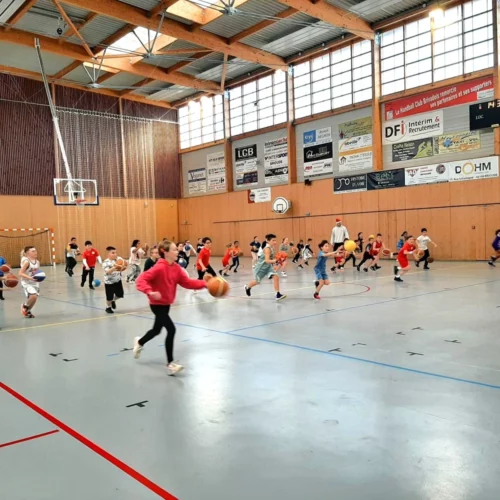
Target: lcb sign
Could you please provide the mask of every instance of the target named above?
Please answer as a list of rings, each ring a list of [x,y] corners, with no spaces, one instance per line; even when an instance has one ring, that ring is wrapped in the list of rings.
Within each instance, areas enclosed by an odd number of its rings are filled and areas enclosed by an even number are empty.
[[[255,145],[250,145],[252,146],[248,146],[237,148],[235,148],[236,158],[236,160],[243,160],[251,158],[255,158],[257,155],[257,146]]]

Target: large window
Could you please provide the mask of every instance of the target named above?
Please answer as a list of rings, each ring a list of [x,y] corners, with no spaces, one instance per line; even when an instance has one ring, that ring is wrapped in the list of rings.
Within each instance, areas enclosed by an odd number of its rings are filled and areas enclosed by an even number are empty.
[[[198,101],[190,101],[188,105],[179,108],[179,119],[180,147],[183,149],[219,140],[224,138],[223,96],[218,95],[213,97],[203,97]]]
[[[474,0],[447,9],[442,13],[438,11],[432,17],[427,17],[383,33],[381,44],[381,70],[382,96],[393,93],[492,67],[494,50],[492,0]]]
[[[286,122],[287,118],[287,106],[286,73],[282,71],[278,71],[273,74],[261,78],[257,80],[235,88],[230,89],[229,93],[230,97],[230,121],[231,135],[233,136],[278,124]]]
[[[294,83],[295,117],[299,118],[350,105],[372,99],[372,54],[370,41],[366,40],[323,55],[310,61],[297,65],[294,69]]]

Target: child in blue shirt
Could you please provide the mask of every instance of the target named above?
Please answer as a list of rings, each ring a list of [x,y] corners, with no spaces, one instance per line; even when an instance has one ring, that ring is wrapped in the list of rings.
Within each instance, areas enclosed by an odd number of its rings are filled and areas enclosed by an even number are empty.
[[[492,246],[495,252],[495,255],[491,256],[491,258],[488,262],[489,266],[496,267],[494,263],[500,256],[500,229],[498,230],[497,230],[495,234],[495,238],[492,244]]]
[[[328,258],[337,256],[339,252],[334,252],[330,251],[330,243],[326,240],[322,240],[319,246],[320,251],[317,257],[317,262],[314,268],[314,270],[316,277],[315,286],[316,284],[316,289],[314,295],[314,299],[320,300],[319,292],[324,285],[329,285],[330,283],[328,275],[326,271],[326,263]]]

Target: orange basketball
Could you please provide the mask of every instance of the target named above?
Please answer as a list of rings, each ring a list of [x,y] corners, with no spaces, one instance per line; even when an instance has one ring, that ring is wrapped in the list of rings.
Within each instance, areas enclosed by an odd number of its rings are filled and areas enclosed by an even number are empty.
[[[15,288],[18,284],[19,281],[17,277],[14,275],[10,273],[6,276],[5,283],[6,287],[11,288]]]
[[[222,297],[228,294],[229,288],[229,284],[225,280],[220,277],[216,277],[207,282],[207,288],[210,294],[214,297]]]
[[[428,263],[433,263],[435,259],[433,257],[429,257],[428,259]]]
[[[117,257],[115,264],[115,269],[120,272],[127,268],[127,261],[124,259],[120,257]]]
[[[419,258],[421,258],[425,255],[425,251],[423,250],[417,250],[416,252],[416,256]]]
[[[4,265],[0,266],[0,271],[2,271],[4,273],[9,273],[11,270],[10,266],[6,264],[2,264]]]
[[[392,251],[391,250],[386,248],[387,249],[384,249],[382,253],[383,253],[384,256],[390,256],[392,255]]]
[[[213,276],[211,274],[207,273],[205,273],[203,277],[204,281],[208,283],[209,281],[213,279]]]

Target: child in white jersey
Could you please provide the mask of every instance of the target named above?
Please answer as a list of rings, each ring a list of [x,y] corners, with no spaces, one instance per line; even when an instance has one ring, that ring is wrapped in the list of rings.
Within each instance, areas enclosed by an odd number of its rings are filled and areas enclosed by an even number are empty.
[[[39,282],[33,277],[40,269],[40,263],[37,259],[37,249],[33,246],[26,246],[21,255],[21,268],[19,274],[21,280],[21,284],[27,300],[21,305],[21,311],[24,316],[30,318],[35,318],[31,311],[36,303],[39,293]]]
[[[131,247],[130,254],[129,262],[130,270],[128,274],[126,279],[127,283],[134,283],[141,271],[140,267],[140,263],[141,259],[145,254],[144,250],[142,249],[140,240],[134,240]]]

